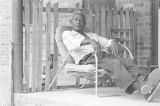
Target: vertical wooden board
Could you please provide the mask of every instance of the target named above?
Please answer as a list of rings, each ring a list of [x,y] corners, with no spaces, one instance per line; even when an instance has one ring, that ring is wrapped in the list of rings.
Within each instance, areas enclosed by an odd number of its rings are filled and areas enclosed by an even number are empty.
[[[120,15],[119,13],[120,19],[119,17],[120,23],[120,27],[118,28],[125,29],[125,22],[124,9],[122,7],[120,10]]]
[[[116,28],[117,20],[117,12],[115,8],[113,9],[112,10],[112,29],[115,29]],[[115,36],[116,33],[115,32],[111,32],[111,39],[114,35]]]
[[[120,16],[121,12],[121,11],[116,9],[116,28],[119,28],[117,29],[121,28],[121,14]]]
[[[79,9],[79,3],[76,3],[75,6],[75,11],[78,11]]]
[[[160,67],[160,9],[158,9],[158,67]]]
[[[137,37],[136,33],[137,35],[136,30],[136,17],[135,19],[133,8],[129,10],[130,16],[130,29],[132,29],[132,32],[130,34],[132,38],[132,46],[133,48],[132,53],[135,58],[136,56],[136,35]]]
[[[91,8],[88,8],[88,11],[86,23],[87,25],[86,24],[87,28],[89,28],[89,31],[93,32],[93,21],[92,12]]]
[[[43,15],[43,3],[42,5],[43,1],[44,0],[40,0],[42,1],[39,1],[38,6],[39,11],[38,18],[38,39],[37,37],[38,41],[38,58],[37,62],[38,60],[37,69],[37,90],[40,91],[41,91],[41,85],[42,81],[41,81],[42,67],[42,29],[43,17],[42,13]]]
[[[95,34],[96,30],[95,32],[96,27],[95,18],[95,13],[92,12],[92,30]]]
[[[37,58],[37,0],[35,0],[33,3],[33,29],[32,44],[32,92],[35,92],[37,87],[37,83],[36,85],[37,81],[37,66],[36,68],[37,60],[36,62]]]
[[[24,22],[25,26],[25,63],[24,72],[24,76],[25,80],[24,78],[25,84],[24,82],[25,88],[25,92],[29,92],[29,71],[30,63],[29,65],[30,61],[30,33],[29,29],[30,19],[30,9],[28,0],[26,1],[25,2],[25,6],[24,4],[25,10],[24,12],[25,16],[25,21],[24,19],[25,23]]]
[[[112,7],[111,12],[111,29],[114,28],[114,9]]]
[[[120,23],[119,21],[119,26],[120,30],[121,30],[125,29],[125,22],[124,11],[122,7],[120,10],[119,19]],[[119,32],[120,38],[121,38],[124,39],[122,38],[126,39],[126,32],[124,30],[123,32]],[[125,50],[124,53],[124,57],[127,57],[127,54]],[[125,46],[127,46],[127,42],[123,42]]]
[[[114,22],[113,20],[114,24],[113,22],[114,28],[118,28],[119,24],[119,18],[117,8],[115,8],[114,11]]]
[[[105,22],[106,26],[106,33],[107,37],[106,35],[107,38],[111,38],[111,31],[112,21],[112,17],[111,19],[112,15],[112,10],[109,10],[109,8],[107,8],[107,13],[105,14],[106,16],[106,24]]]
[[[124,12],[126,12],[125,17],[125,27],[126,29],[130,29],[130,22],[129,9],[125,9],[127,10]],[[128,45],[128,46],[132,53],[133,53],[133,49],[132,44],[134,42],[130,41]],[[132,39],[133,39],[131,35],[132,32],[130,31],[128,32],[126,32],[126,34],[127,38]]]
[[[80,79],[77,76],[75,80],[76,80],[76,86],[79,85],[80,82]],[[75,11],[78,11],[79,10],[79,3],[76,3],[76,5],[75,5]],[[53,84],[54,86],[52,86],[52,88],[56,88],[56,82],[57,82],[57,80],[55,80],[54,84]],[[55,54],[54,58],[56,58],[55,56],[56,56],[56,51],[54,52]],[[56,63],[56,60],[54,59],[54,62]],[[56,66],[55,67],[54,69],[56,69]],[[56,7],[56,4],[55,4],[55,7]],[[55,46],[56,44],[54,45]],[[55,16],[56,16],[56,15]],[[56,64],[55,64],[56,65]],[[56,74],[56,73],[55,74]]]
[[[55,76],[58,70],[58,49],[55,39],[54,40],[53,47],[54,47],[53,50],[54,50],[53,57],[53,66],[52,79],[56,77]],[[54,11],[55,9],[54,14],[54,38],[55,38],[55,35],[56,29],[58,26],[58,3],[57,3],[55,4],[54,5]],[[57,77],[53,85],[52,86],[53,89],[57,88]]]
[[[105,7],[101,8],[101,36],[106,37],[107,37],[106,30],[106,19],[105,8],[103,8]]]
[[[100,35],[100,28],[99,15],[99,8],[95,7],[95,33],[99,35]]]
[[[120,11],[119,9],[118,11],[116,7],[116,26],[115,25],[116,29],[120,29],[121,30],[121,18]],[[117,34],[118,39],[119,38],[123,37],[123,33],[121,33],[121,31],[118,31]]]
[[[125,14],[126,12],[125,17],[125,27],[128,29],[130,29],[130,21],[129,8],[125,10]]]
[[[46,17],[47,21],[47,30],[46,34],[47,32],[46,41],[46,63],[45,78],[45,90],[49,90],[48,89],[51,79],[50,76],[51,78],[50,74],[51,76],[50,72],[51,74],[50,70],[51,72],[50,67],[50,59],[49,61],[50,53],[50,46],[51,42],[50,44],[51,34],[51,6],[50,2],[48,3],[47,4],[46,9],[46,13],[47,19]]]

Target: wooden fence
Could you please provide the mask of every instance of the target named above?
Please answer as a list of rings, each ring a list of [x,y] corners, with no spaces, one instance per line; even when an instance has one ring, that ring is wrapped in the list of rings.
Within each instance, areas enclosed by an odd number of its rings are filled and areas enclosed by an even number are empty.
[[[48,87],[51,81],[54,77],[58,69],[58,49],[55,41],[54,38],[55,31],[58,26],[59,14],[60,13],[72,13],[76,10],[78,9],[79,5],[77,4],[76,3],[75,8],[58,8],[58,4],[57,3],[53,5],[49,2],[44,8],[43,3],[43,1],[35,0],[34,0],[32,5],[29,4],[28,0],[25,0],[24,7],[24,52],[24,88],[25,92],[35,92],[44,90],[48,90]],[[81,9],[86,13],[87,21],[87,26],[89,30],[107,38],[121,38],[121,41],[125,41],[124,45],[127,45],[134,54],[135,57],[135,54],[133,51],[135,51],[135,47],[134,45],[136,32],[135,27],[134,13],[132,9],[128,9],[124,10],[123,8],[118,10],[114,9],[110,10],[106,8],[96,8],[95,6],[95,9]],[[42,77],[44,70],[43,66],[45,66],[45,84],[43,89],[42,82],[43,82]],[[52,88],[56,88],[57,85],[55,81],[55,84],[53,84]],[[52,69],[50,63],[52,59],[53,64],[53,68]]]

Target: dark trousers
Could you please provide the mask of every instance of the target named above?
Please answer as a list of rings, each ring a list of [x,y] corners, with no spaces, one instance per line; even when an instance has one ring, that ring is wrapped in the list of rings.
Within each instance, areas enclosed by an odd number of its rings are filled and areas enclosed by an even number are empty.
[[[137,76],[142,75],[143,75],[144,71],[143,73],[142,70],[138,67],[136,65],[134,61],[130,58],[125,58],[121,57],[117,58],[112,58],[108,56],[103,56],[102,58],[98,59],[98,68],[103,69],[105,69],[109,73],[111,77],[116,83],[116,85],[120,87],[120,88],[127,89],[131,84],[137,80]],[[80,64],[95,64],[95,57],[91,55],[88,55],[86,59],[85,57],[81,62]]]

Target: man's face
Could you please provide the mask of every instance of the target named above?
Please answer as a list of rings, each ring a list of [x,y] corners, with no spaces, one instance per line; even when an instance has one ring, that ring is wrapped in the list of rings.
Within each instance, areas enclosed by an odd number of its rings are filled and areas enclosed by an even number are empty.
[[[74,30],[78,31],[82,31],[85,25],[85,19],[83,15],[81,14],[74,14],[71,20],[71,24]]]

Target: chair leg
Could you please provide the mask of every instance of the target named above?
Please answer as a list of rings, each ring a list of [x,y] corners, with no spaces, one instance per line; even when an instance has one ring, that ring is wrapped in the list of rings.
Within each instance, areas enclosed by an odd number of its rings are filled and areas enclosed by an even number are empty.
[[[75,82],[75,87],[79,87],[80,85],[80,78],[78,77],[76,77]]]

